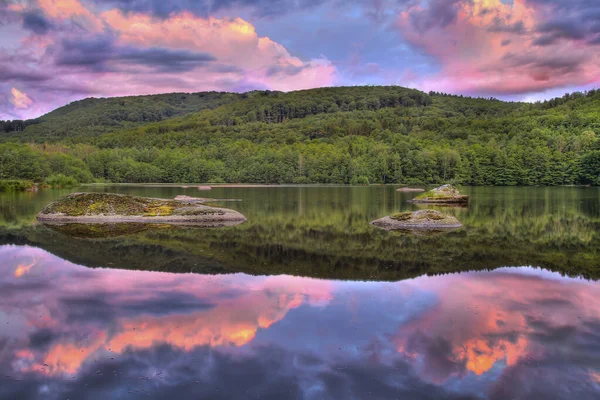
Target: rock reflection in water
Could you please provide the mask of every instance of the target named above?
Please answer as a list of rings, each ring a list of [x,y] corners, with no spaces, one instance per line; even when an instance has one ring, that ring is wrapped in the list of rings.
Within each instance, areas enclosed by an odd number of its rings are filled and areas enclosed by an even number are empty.
[[[45,227],[69,237],[95,239],[102,239],[118,237],[149,231],[153,231],[169,229],[201,229],[218,228],[237,225],[240,221],[217,221],[219,222],[185,223],[187,222],[175,223],[134,223],[136,222],[123,223],[44,223]]]
[[[82,268],[35,247],[9,245],[0,247],[0,293],[0,399],[35,399],[84,398],[88,399],[153,398],[380,398],[454,399],[463,398],[561,398],[593,399],[600,388],[600,284],[579,279],[564,278],[557,274],[530,268],[506,268],[494,271],[427,277],[398,282],[347,282],[283,276],[203,275]]]

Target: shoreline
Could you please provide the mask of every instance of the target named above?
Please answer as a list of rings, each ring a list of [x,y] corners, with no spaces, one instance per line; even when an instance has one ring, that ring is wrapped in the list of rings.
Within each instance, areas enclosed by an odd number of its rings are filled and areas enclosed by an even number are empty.
[[[338,183],[313,183],[299,184],[291,183],[273,184],[251,183],[219,183],[215,184],[207,183],[115,183],[81,183],[79,187],[108,187],[115,186],[138,187],[165,187],[189,189],[197,189],[198,186],[209,186],[212,188],[258,188],[284,187],[379,187],[386,187],[390,186],[402,189],[403,184],[399,183],[372,184],[366,185],[357,185]],[[570,185],[517,185],[511,186],[489,185],[461,185],[461,187],[470,188],[592,188],[600,186],[582,185]],[[416,184],[412,186],[436,187],[440,184]],[[411,193],[407,190],[406,193]]]

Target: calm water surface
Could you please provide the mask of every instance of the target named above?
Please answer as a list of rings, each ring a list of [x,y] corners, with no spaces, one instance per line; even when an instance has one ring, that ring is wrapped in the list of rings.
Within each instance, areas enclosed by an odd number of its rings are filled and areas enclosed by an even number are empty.
[[[0,196],[0,396],[4,399],[239,399],[600,399],[600,199],[597,188],[470,188],[471,207],[443,209],[459,218],[466,226],[455,232],[431,236],[418,236],[375,229],[367,222],[397,211],[417,208],[405,202],[413,195],[397,193],[393,187],[329,187],[217,188],[205,193],[193,189],[120,186],[85,188],[168,198],[180,194],[243,200],[219,204],[242,211],[249,220],[240,226],[217,229],[178,229],[164,225],[151,230],[120,231],[107,237],[78,229],[50,229],[35,223],[35,215],[46,203],[70,191],[50,191]]]

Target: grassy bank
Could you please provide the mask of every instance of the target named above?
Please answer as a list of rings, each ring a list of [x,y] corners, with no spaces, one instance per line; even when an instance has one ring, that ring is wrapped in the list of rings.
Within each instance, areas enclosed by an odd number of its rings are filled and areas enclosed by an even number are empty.
[[[0,180],[0,192],[15,192],[32,190],[36,190],[36,186],[35,186],[34,182],[26,180]]]

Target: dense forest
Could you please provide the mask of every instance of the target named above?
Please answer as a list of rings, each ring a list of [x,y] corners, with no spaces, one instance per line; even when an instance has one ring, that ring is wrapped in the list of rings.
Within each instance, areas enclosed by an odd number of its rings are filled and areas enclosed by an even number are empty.
[[[137,182],[343,183],[347,184],[390,183],[406,184],[452,182],[468,185],[529,185],[600,184],[600,91],[568,94],[560,98],[534,104],[503,102],[496,99],[471,98],[395,87],[366,86],[327,88],[288,92],[256,91],[240,94],[213,92],[83,100],[67,105],[37,119],[28,121],[0,121],[0,179],[22,179],[38,182],[68,178],[81,182]]]

